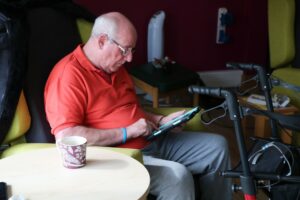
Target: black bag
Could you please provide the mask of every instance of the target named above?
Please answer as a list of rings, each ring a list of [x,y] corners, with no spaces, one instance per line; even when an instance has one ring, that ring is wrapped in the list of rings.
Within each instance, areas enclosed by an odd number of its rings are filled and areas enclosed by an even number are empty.
[[[268,174],[275,174],[279,176],[299,176],[300,172],[300,157],[299,148],[281,143],[281,142],[270,141],[262,139],[254,139],[254,143],[248,154],[248,158],[250,169],[253,174],[257,173]],[[275,200],[300,200],[300,183],[296,183],[283,181],[271,181],[269,186],[270,190],[268,192],[270,199]]]
[[[287,145],[279,142],[270,141],[266,139],[254,138],[254,142],[248,154],[248,159],[250,170],[253,174],[264,174],[266,175],[270,174],[289,177],[289,175],[294,176],[299,176],[300,172],[300,155],[299,148],[292,146]],[[267,193],[268,197],[273,200],[300,200],[300,183],[296,183],[283,181],[270,181]],[[235,171],[242,172],[241,164],[232,170]]]
[[[280,142],[264,140],[255,140],[254,144],[248,154],[248,159],[251,172],[256,173],[271,173],[279,175],[286,176],[292,175],[297,176],[300,174],[300,158],[299,153],[296,147],[289,146]]]

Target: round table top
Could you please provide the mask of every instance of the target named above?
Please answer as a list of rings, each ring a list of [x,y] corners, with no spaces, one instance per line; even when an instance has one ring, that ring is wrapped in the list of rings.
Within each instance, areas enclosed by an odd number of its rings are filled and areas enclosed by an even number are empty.
[[[145,167],[140,163],[131,157],[115,152],[95,147],[87,147],[87,163],[84,167],[76,169],[70,169],[63,167],[59,152],[56,148],[48,148],[30,151],[11,156],[0,160],[0,181],[7,183],[9,196],[14,195],[21,195],[27,200],[59,200],[78,199],[82,200],[105,199],[146,199],[148,192],[150,181],[149,175]]]

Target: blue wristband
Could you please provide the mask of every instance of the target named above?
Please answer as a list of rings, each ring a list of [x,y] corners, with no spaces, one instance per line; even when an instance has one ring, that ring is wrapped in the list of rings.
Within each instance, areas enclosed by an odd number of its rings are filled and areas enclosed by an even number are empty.
[[[126,128],[121,128],[123,134],[123,138],[122,142],[123,144],[126,143],[127,137],[127,132]]]

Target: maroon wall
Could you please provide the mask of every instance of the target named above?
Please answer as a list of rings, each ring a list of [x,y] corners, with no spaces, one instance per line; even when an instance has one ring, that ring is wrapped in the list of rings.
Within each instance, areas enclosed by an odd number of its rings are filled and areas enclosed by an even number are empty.
[[[147,34],[148,24],[150,19],[154,13],[160,10],[164,10],[166,14],[164,31],[165,35],[165,54],[179,63],[189,68],[197,71],[210,70],[225,69],[225,63],[230,61],[245,62],[249,62],[263,65],[267,65],[267,4],[266,0],[183,0],[185,1],[157,0],[146,1],[140,0],[110,0],[106,1],[92,0],[74,0],[79,4],[87,8],[93,13],[97,15],[111,11],[119,11],[126,15],[135,25],[137,29],[139,37],[137,46],[137,50],[132,65],[144,63],[147,61]],[[233,14],[234,22],[227,30],[231,38],[230,42],[226,44],[216,44],[217,11],[219,7],[225,7]]]

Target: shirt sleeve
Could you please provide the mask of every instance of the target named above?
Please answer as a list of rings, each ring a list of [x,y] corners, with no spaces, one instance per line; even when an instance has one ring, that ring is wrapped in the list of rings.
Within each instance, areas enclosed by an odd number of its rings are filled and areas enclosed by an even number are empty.
[[[74,67],[66,65],[62,69],[54,70],[49,77],[46,85],[45,92],[45,109],[47,117],[51,127],[51,132],[54,134],[63,129],[66,128],[84,124],[84,116],[87,99],[86,101],[87,96],[85,93],[84,85],[81,80],[80,73],[78,73]]]

